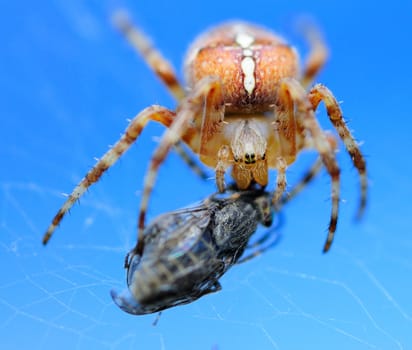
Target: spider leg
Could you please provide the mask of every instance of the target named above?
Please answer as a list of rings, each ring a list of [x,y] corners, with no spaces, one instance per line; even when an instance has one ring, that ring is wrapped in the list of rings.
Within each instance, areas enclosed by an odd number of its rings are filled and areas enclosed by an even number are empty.
[[[135,51],[142,56],[144,60],[165,85],[174,98],[179,102],[184,98],[185,94],[184,88],[179,82],[173,67],[170,63],[153,45],[147,35],[131,22],[126,12],[122,11],[117,11],[112,18],[115,25],[125,37]],[[179,141],[175,145],[175,151],[189,167],[197,175],[204,180],[209,178],[209,174],[206,173],[198,163],[192,153],[188,152]]]
[[[196,160],[193,156],[191,152],[190,154],[184,147],[183,145],[180,141],[175,144],[174,145],[174,150],[184,161],[192,170],[193,172],[203,180],[207,180],[209,179],[211,175],[206,171],[201,166]]]
[[[312,105],[309,100],[305,91],[299,82],[292,78],[286,78],[282,80],[281,85],[288,90],[292,98],[296,104],[296,115],[306,130],[310,133],[314,146],[319,153],[325,167],[331,177],[332,188],[331,195],[332,205],[331,216],[328,229],[328,236],[323,251],[326,252],[329,250],[333,240],[336,229],[338,218],[340,191],[340,170],[336,160],[335,153],[333,148],[328,140],[327,134],[321,129],[316,119]]]
[[[295,159],[297,151],[296,142],[296,135],[297,129],[294,109],[294,102],[288,88],[285,84],[279,84],[276,94],[277,98],[274,108],[274,112],[273,131],[277,146],[278,152],[276,156],[276,162],[275,167],[277,170],[276,189],[273,195],[272,203],[277,210],[281,199],[285,191],[287,182],[286,179],[286,170],[288,165]]]
[[[219,192],[222,193],[225,191],[226,186],[224,178],[225,173],[227,169],[230,165],[229,159],[230,157],[230,150],[228,146],[226,145],[222,145],[219,150],[217,155],[218,159],[218,160],[215,171],[216,182],[218,189]]]
[[[194,137],[194,133],[187,132],[191,121],[202,117],[205,113],[205,104],[213,94],[216,87],[221,82],[216,78],[206,77],[197,84],[193,90],[182,102],[178,110],[175,118],[170,126],[165,132],[158,146],[153,155],[147,172],[144,181],[143,190],[138,219],[138,233],[137,244],[134,250],[135,254],[141,254],[143,250],[143,232],[145,225],[145,220],[149,199],[155,183],[156,178],[160,165],[162,164],[171,148],[176,142],[182,139],[189,145],[193,147]]]
[[[224,122],[224,117],[225,109],[223,93],[223,87],[219,79],[213,79],[210,83],[210,88],[207,96],[204,102],[204,107],[202,115],[200,119],[200,146],[199,150],[200,160],[207,164],[207,157],[216,155],[213,149],[214,145],[212,138],[217,135],[222,134],[222,130]],[[215,171],[216,182],[219,192],[224,192],[225,188],[224,175],[226,170],[230,165],[230,150],[228,145],[221,145],[217,153],[217,159],[218,159]],[[212,145],[212,149],[208,148]]]
[[[303,87],[306,88],[311,85],[315,77],[324,66],[329,55],[328,50],[322,35],[320,31],[315,24],[303,20],[300,24],[301,30],[304,34],[305,37],[308,42],[310,47],[310,51],[305,63],[302,77],[300,81]]]
[[[120,30],[136,52],[140,54],[148,65],[166,86],[175,99],[179,101],[183,99],[185,95],[184,89],[178,80],[175,72],[169,61],[155,48],[146,34],[138,28],[132,24],[127,13],[124,11],[117,11],[113,17],[113,21],[116,27]]]
[[[293,187],[287,194],[286,196],[282,197],[282,198],[277,209],[279,209],[284,205],[286,204],[295,197],[314,179],[319,173],[322,168],[323,162],[321,157],[318,157],[311,167],[307,170],[299,182],[295,185]]]
[[[361,194],[359,207],[357,213],[357,218],[361,217],[366,206],[367,196],[367,182],[366,163],[358,145],[347,126],[344,120],[342,112],[338,103],[330,90],[322,84],[317,84],[309,92],[308,97],[315,111],[322,100],[326,107],[327,113],[331,122],[337,131],[345,146],[350,156],[355,167],[358,171],[360,179]]]
[[[90,186],[98,181],[104,173],[108,169],[125,153],[136,140],[149,120],[157,121],[168,127],[172,124],[172,122],[175,117],[174,113],[161,106],[151,106],[141,112],[130,122],[120,140],[108,151],[104,155],[90,171],[86,175],[74,189],[68,197],[66,201],[56,214],[48,228],[43,238],[43,245],[47,244],[53,233],[65,215],[73,205],[85,192]]]
[[[323,162],[321,157],[318,157],[312,165],[304,174],[298,183],[294,185],[290,191],[286,195],[281,198],[278,209],[279,209],[286,204],[300,193],[319,173],[322,168]],[[330,134],[326,132],[325,135],[332,149],[337,150],[337,141],[334,135]],[[311,147],[310,145],[307,145],[306,148]],[[309,144],[312,142],[308,142]]]
[[[276,163],[277,174],[276,183],[276,189],[274,193],[272,202],[277,210],[279,209],[278,204],[286,188],[286,173],[287,165],[285,159],[282,157],[278,157]]]
[[[276,233],[276,227],[267,230],[263,236],[263,237],[253,244],[247,247],[248,250],[253,249],[255,250],[240,258],[235,264],[241,264],[250,260],[262,254],[276,245],[279,241],[280,235]],[[271,237],[271,239],[267,244],[267,242]]]

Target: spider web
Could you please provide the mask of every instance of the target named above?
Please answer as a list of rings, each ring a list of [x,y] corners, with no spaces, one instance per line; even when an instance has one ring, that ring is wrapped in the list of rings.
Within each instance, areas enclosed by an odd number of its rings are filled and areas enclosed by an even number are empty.
[[[140,188],[149,157],[163,129],[151,125],[136,145],[74,208],[46,247],[41,246],[41,238],[52,216],[65,199],[61,192],[69,192],[93,163],[93,155],[100,156],[127,124],[118,121],[158,100],[170,104],[167,94],[154,82],[151,73],[139,69],[135,58],[105,23],[106,19],[97,5],[91,8],[78,2],[61,2],[54,3],[56,14],[47,8],[37,17],[25,8],[18,10],[23,19],[21,32],[15,33],[3,58],[9,71],[2,73],[1,92],[7,102],[3,108],[7,117],[0,132],[3,169],[0,175],[0,338],[3,349],[191,349],[195,348],[210,349],[331,349],[412,349],[412,305],[410,301],[412,272],[409,200],[412,195],[409,176],[412,167],[406,163],[403,172],[387,167],[393,153],[382,145],[379,135],[386,134],[394,149],[400,150],[399,159],[407,159],[407,147],[400,141],[409,138],[405,131],[380,125],[372,133],[367,122],[355,124],[366,140],[369,152],[380,155],[380,160],[371,166],[375,184],[367,215],[361,224],[353,224],[352,215],[356,208],[357,190],[356,173],[343,151],[339,156],[343,171],[342,190],[344,197],[336,240],[329,254],[321,253],[330,208],[328,176],[321,176],[303,193],[286,207],[284,212],[285,224],[276,231],[282,238],[278,245],[261,256],[231,269],[221,280],[223,291],[206,296],[191,304],[166,310],[154,328],[155,315],[137,317],[122,313],[111,300],[109,290],[127,287],[123,263],[125,254],[135,243],[136,213]],[[149,218],[194,202],[214,192],[213,180],[202,184],[173,154],[162,168],[150,205]],[[312,158],[303,158],[288,173],[289,182],[294,183],[311,162]],[[381,185],[387,179],[402,185],[402,192],[394,205],[394,193]],[[394,111],[371,110],[372,98],[367,111],[357,108],[356,115],[389,115]],[[164,36],[165,51],[175,49]],[[160,30],[152,36],[161,38],[164,31]],[[49,62],[48,71],[41,67],[43,62]],[[114,95],[114,90],[122,90],[121,96]],[[71,72],[61,76],[68,65]]]
[[[298,203],[285,209],[286,223],[279,231],[285,236],[278,246],[258,258],[233,268],[222,279],[223,290],[190,304],[164,311],[156,328],[152,325],[156,315],[134,317],[120,311],[111,300],[109,293],[111,288],[123,289],[126,285],[122,265],[125,252],[132,246],[132,236],[124,230],[113,239],[107,229],[108,222],[100,224],[89,213],[77,219],[72,214],[64,223],[47,248],[40,245],[41,230],[40,221],[31,216],[28,202],[57,196],[56,192],[28,183],[2,183],[2,239],[0,247],[3,270],[0,288],[0,334],[5,348],[58,348],[65,349],[118,348],[189,349],[200,341],[204,348],[245,348],[245,344],[250,342],[261,349],[283,349],[298,348],[303,344],[316,344],[319,349],[328,348],[331,343],[340,344],[335,348],[368,349],[407,349],[410,343],[407,339],[412,322],[407,277],[411,272],[411,265],[407,258],[408,241],[404,241],[405,259],[396,244],[382,251],[383,238],[370,247],[368,256],[353,248],[349,239],[335,244],[331,253],[325,256],[321,254],[319,240],[315,240],[312,227],[299,233],[299,226],[287,218],[300,210]],[[94,205],[91,193],[75,211],[80,212],[95,212],[99,221],[107,215],[108,209]],[[358,235],[372,236],[379,232],[376,225],[364,224]],[[124,216],[130,216],[117,209],[120,213],[110,220],[114,225],[133,226],[124,224]],[[363,248],[367,246],[367,237],[358,244]],[[347,232],[349,228],[342,224],[339,232]],[[397,276],[386,273],[396,268]],[[26,337],[18,337],[23,329]],[[77,225],[79,229],[72,231],[71,227]]]

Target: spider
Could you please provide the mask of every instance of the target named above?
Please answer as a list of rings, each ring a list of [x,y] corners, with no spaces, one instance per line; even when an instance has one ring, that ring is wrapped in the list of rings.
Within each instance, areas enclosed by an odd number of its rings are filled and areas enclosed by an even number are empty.
[[[358,218],[362,215],[366,204],[367,192],[366,163],[357,143],[345,123],[339,104],[330,90],[320,83],[308,88],[326,61],[327,49],[319,32],[312,26],[306,27],[306,35],[311,49],[305,64],[301,70],[297,51],[277,34],[261,27],[244,22],[228,22],[213,28],[199,36],[190,47],[184,61],[184,72],[187,85],[186,89],[180,84],[172,66],[153,46],[145,34],[132,25],[125,13],[118,13],[115,17],[115,22],[131,43],[166,86],[179,103],[175,111],[155,104],[143,110],[132,119],[120,139],[85,176],[69,196],[54,218],[42,240],[45,245],[66,213],[91,185],[98,181],[104,172],[113,165],[136,140],[149,121],[159,122],[167,128],[152,157],[145,177],[138,219],[138,246],[136,250],[141,255],[143,247],[143,234],[148,203],[159,168],[172,147],[183,141],[199,158],[202,163],[215,170],[215,181],[220,192],[225,191],[224,175],[231,166],[231,175],[239,190],[245,190],[255,184],[265,187],[268,182],[268,169],[277,169],[276,185],[272,200],[275,209],[279,204],[286,188],[286,169],[294,162],[301,151],[314,148],[331,178],[331,211],[327,237],[323,250],[328,251],[332,243],[337,224],[340,195],[340,170],[336,158],[337,139],[321,128],[315,115],[320,102],[324,103],[329,118],[346,148],[360,176],[360,202],[358,210]],[[193,163],[191,158],[181,153],[188,163]]]

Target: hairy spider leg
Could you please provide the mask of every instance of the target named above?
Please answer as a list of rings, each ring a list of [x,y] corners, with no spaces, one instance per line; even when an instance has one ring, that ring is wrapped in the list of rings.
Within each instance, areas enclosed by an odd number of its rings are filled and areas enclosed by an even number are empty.
[[[309,23],[303,20],[298,23],[300,30],[303,34],[309,44],[310,50],[305,62],[302,76],[300,80],[301,84],[305,89],[313,83],[314,79],[319,72],[325,64],[329,54],[327,47],[321,32],[313,23]]]
[[[192,92],[184,99],[180,105],[175,118],[173,122],[165,132],[152,157],[144,181],[143,190],[138,219],[138,235],[136,248],[134,249],[133,254],[142,254],[143,250],[143,232],[145,225],[145,220],[149,199],[153,189],[159,168],[167,156],[170,149],[177,141],[183,139],[192,149],[196,149],[196,140],[194,132],[187,132],[191,121],[196,120],[201,120],[201,143],[203,139],[210,132],[209,129],[219,117],[214,116],[221,115],[220,119],[223,119],[224,109],[223,95],[219,93],[221,86],[220,79],[213,77],[206,77],[197,83]]]
[[[308,97],[315,111],[318,107],[320,102],[323,101],[325,105],[327,113],[331,122],[338,133],[346,148],[351,158],[353,163],[359,174],[361,191],[360,201],[356,216],[359,220],[362,216],[366,207],[367,195],[367,183],[366,162],[354,137],[353,137],[344,120],[342,111],[337,101],[330,90],[322,84],[317,84],[309,92]]]
[[[211,179],[211,174],[210,174],[203,169],[197,161],[193,154],[187,151],[183,142],[179,141],[178,142],[174,144],[174,151],[178,154],[194,173],[198,176],[203,180],[207,180]]]
[[[304,174],[297,184],[295,184],[287,194],[281,198],[277,209],[279,210],[283,206],[285,205],[298,195],[319,173],[322,168],[323,164],[321,157],[318,157],[312,165]]]
[[[249,261],[256,257],[260,256],[260,255],[274,247],[279,241],[280,236],[273,232],[275,228],[270,228],[259,241],[254,244],[250,247],[247,248],[252,248],[256,249],[252,252],[239,259],[236,263],[237,264],[241,264],[245,262]],[[268,242],[270,243],[264,244],[269,238],[272,238],[272,240]]]
[[[323,251],[327,253],[332,243],[336,229],[338,218],[340,191],[340,170],[336,160],[334,149],[328,139],[327,134],[321,129],[315,116],[313,107],[307,96],[306,92],[300,83],[296,80],[292,78],[283,78],[279,85],[280,90],[285,89],[297,106],[295,114],[298,125],[302,125],[309,133],[314,147],[318,151],[323,163],[331,178],[331,195],[332,207],[330,220],[328,228],[328,236]],[[275,207],[278,204],[274,203]]]
[[[297,124],[295,115],[294,100],[293,100],[289,90],[285,84],[280,83],[276,91],[277,98],[274,108],[274,114],[273,129],[275,137],[279,146],[278,156],[276,160],[276,164],[275,168],[277,169],[276,188],[273,197],[273,203],[276,209],[286,189],[286,173],[287,165],[296,157],[297,151],[296,139],[297,137]]]
[[[185,92],[182,86],[179,82],[173,67],[169,61],[157,50],[145,33],[135,26],[133,24],[130,20],[128,14],[124,11],[117,11],[112,18],[115,25],[125,37],[134,50],[141,56],[147,64],[166,86],[175,99],[178,101],[182,100],[185,96]]]
[[[126,12],[119,11],[114,14],[113,19],[114,24],[121,32],[137,54],[139,54],[147,64],[164,84],[175,99],[179,102],[185,97],[186,93],[179,81],[172,65],[155,47],[145,33],[135,26],[130,20]],[[197,174],[201,179],[206,180],[210,178],[210,174],[205,171],[196,160],[192,153],[188,152],[179,139],[175,145],[175,151],[196,175]]]
[[[90,186],[98,181],[104,173],[108,169],[125,153],[136,140],[145,126],[150,120],[159,122],[167,127],[170,126],[175,118],[175,113],[160,106],[151,106],[141,112],[130,122],[120,140],[108,151],[104,155],[90,171],[85,176],[68,197],[66,201],[56,214],[48,228],[43,238],[43,245],[47,244],[53,233],[65,215],[73,205],[85,192]]]
[[[278,211],[283,206],[289,202],[299,194],[319,173],[322,168],[323,164],[322,158],[319,155],[311,166],[303,175],[299,181],[299,182],[294,185],[281,199],[278,205]],[[337,140],[335,136],[326,132],[325,136],[326,136],[327,140],[332,148],[336,151],[338,145]],[[311,142],[308,142],[307,147],[310,147]]]

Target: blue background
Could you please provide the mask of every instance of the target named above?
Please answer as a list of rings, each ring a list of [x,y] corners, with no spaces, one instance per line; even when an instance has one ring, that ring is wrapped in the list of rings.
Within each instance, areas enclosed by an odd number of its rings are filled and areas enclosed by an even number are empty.
[[[107,1],[56,0],[45,2],[23,1],[3,2],[0,17],[0,90],[1,112],[0,143],[0,344],[2,349],[268,349],[412,349],[412,330],[411,145],[411,40],[412,4],[406,1],[377,2],[373,1],[192,1]],[[282,240],[275,248],[258,258],[229,271],[222,279],[223,290],[193,303],[164,312],[157,326],[152,326],[155,315],[135,317],[122,312],[113,304],[108,291],[113,287],[124,288],[126,283],[122,265],[125,254],[135,243],[135,225],[140,192],[147,163],[164,127],[150,124],[136,144],[73,209],[46,248],[41,245],[41,236],[64,198],[94,163],[118,138],[131,118],[144,107],[157,103],[173,108],[174,102],[166,90],[110,23],[110,15],[117,7],[125,7],[179,71],[185,49],[195,35],[209,26],[227,19],[239,18],[254,21],[281,32],[306,53],[304,43],[293,29],[293,19],[302,14],[312,14],[323,30],[331,51],[330,60],[317,80],[326,84],[336,95],[368,161],[370,195],[365,219],[357,225],[353,220],[359,195],[357,174],[344,150],[337,155],[342,168],[342,203],[337,236],[330,253],[322,254],[330,207],[330,181],[325,173],[284,209],[285,223],[279,230]],[[149,217],[192,203],[213,192],[215,187],[213,180],[203,183],[173,153],[162,167],[150,204]],[[289,184],[293,184],[314,159],[314,153],[302,154],[288,172]],[[324,129],[331,129],[322,107],[318,114]]]

